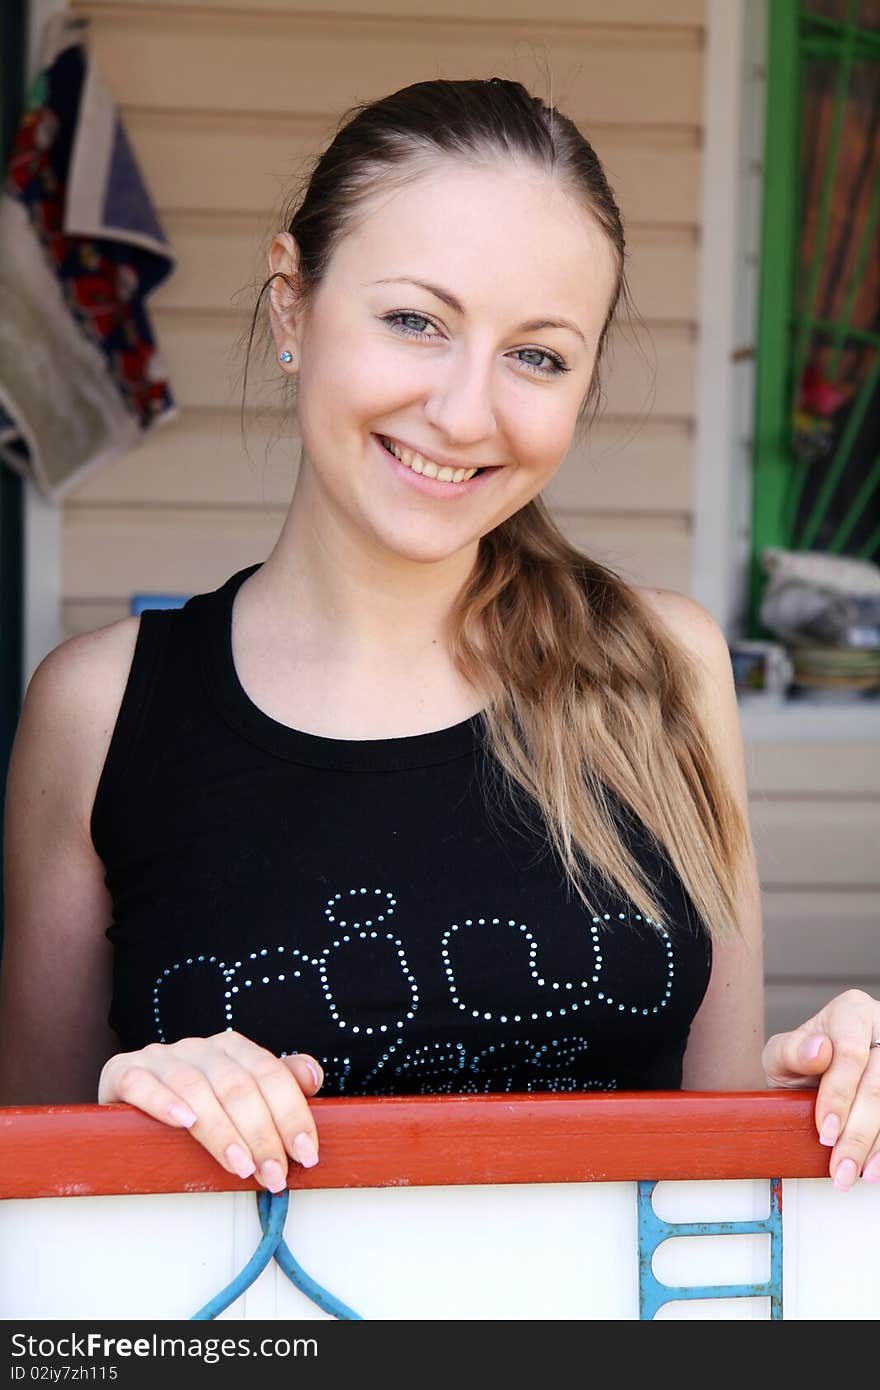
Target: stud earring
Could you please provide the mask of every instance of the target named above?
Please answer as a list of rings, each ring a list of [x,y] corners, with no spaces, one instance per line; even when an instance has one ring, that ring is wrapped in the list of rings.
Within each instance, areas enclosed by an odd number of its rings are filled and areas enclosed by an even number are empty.
[[[293,361],[292,354],[286,349],[279,354],[279,360],[283,363],[288,364]]]

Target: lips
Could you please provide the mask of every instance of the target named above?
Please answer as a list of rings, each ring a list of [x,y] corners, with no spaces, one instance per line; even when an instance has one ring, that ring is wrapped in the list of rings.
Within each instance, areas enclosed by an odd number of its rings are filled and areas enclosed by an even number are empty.
[[[381,443],[401,461],[409,465],[424,476],[434,477],[447,471],[454,476],[443,481],[465,481],[478,472],[482,466],[432,454],[394,437],[378,434]]]
[[[439,500],[461,499],[469,495],[475,488],[486,486],[486,481],[502,469],[493,467],[482,470],[469,479],[458,482],[444,482],[417,472],[397,458],[382,442],[382,436],[373,433],[372,437],[384,463],[396,476],[407,487],[428,497]]]

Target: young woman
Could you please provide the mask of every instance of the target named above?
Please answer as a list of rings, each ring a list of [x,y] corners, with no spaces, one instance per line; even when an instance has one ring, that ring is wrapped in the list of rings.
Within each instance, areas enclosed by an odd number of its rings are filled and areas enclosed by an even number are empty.
[[[798,1029],[763,1042],[761,916],[736,703],[725,637],[703,607],[677,593],[633,586],[565,542],[539,499],[596,402],[602,353],[625,282],[622,220],[595,153],[571,122],[511,81],[421,82],[356,110],[324,153],[269,255],[268,319],[278,366],[295,385],[302,458],[291,506],[272,554],[176,611],[148,612],[61,644],[30,681],[10,769],[6,831],[7,938],[0,1023],[2,1102],[127,1101],[167,1124],[186,1126],[226,1169],[281,1190],[291,1158],[309,1166],[319,1159],[311,1096],[397,1093],[818,1086],[816,1118],[837,1187],[880,1177],[880,1003],[857,989],[840,995]]]

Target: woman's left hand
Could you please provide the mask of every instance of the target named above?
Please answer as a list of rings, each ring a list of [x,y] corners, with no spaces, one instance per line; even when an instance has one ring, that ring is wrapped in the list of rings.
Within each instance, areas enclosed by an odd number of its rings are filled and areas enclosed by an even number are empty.
[[[794,1089],[818,1086],[815,1116],[820,1141],[832,1148],[829,1169],[836,1189],[847,1192],[860,1174],[867,1181],[880,1181],[880,1045],[880,1002],[861,990],[851,989],[837,996],[797,1029],[770,1037],[763,1050],[762,1061],[768,1087]]]

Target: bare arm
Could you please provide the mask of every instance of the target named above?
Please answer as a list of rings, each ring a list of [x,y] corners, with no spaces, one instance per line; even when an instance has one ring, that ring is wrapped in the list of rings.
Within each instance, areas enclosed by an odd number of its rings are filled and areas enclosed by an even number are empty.
[[[737,942],[714,948],[712,973],[707,992],[693,1022],[683,1064],[683,1088],[689,1090],[761,1090],[767,1085],[760,1057],[764,1040],[763,954],[760,884],[751,837],[748,852],[741,863],[736,901],[741,937]],[[642,596],[664,622],[675,639],[695,658],[703,673],[701,715],[707,733],[713,738],[715,754],[748,824],[748,798],[743,744],[729,649],[721,629],[708,611],[691,599],[671,591],[640,590]]]
[[[0,1105],[96,1102],[100,1069],[120,1044],[106,1022],[111,992],[112,949],[104,934],[111,921],[111,899],[104,882],[104,867],[92,844],[89,823],[94,797],[124,690],[138,629],[138,619],[129,619],[64,643],[46,656],[29,683],[9,765],[4,830],[5,934],[0,990]]]
[[[229,1170],[244,1178],[259,1168],[260,1180],[274,1192],[285,1187],[289,1155],[308,1167],[318,1161],[318,1136],[306,1099],[317,1091],[323,1079],[315,1059],[303,1052],[281,1060],[241,1035],[226,1031],[207,1039],[189,1038],[124,1054],[107,1020],[112,988],[112,948],[105,935],[112,918],[112,902],[104,881],[105,869],[91,842],[90,821],[95,795],[119,711],[137,639],[138,619],[129,619],[60,645],[43,661],[30,682],[10,762],[5,829],[6,935],[0,991],[0,1105],[126,1101],[167,1124],[182,1125]]]
[[[693,1022],[684,1059],[683,1086],[692,1090],[757,1090],[765,1087],[816,1088],[815,1123],[822,1142],[831,1148],[829,1171],[838,1190],[847,1191],[859,1175],[880,1182],[880,1011],[880,1002],[858,988],[843,991],[795,1030],[773,1036],[763,1045],[763,980],[760,888],[752,841],[738,871],[737,918],[742,932],[739,942],[715,949],[711,980],[703,1002]],[[729,653],[721,630],[707,611],[689,599],[669,591],[643,590],[642,594],[682,644],[696,656],[703,669],[702,715],[718,758],[743,811],[747,816],[747,790],[742,739]]]

